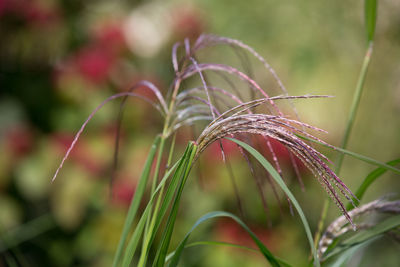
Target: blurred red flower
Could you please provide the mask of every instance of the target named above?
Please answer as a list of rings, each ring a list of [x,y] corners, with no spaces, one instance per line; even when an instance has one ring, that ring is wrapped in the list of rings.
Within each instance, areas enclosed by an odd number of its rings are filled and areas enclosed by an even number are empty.
[[[91,38],[88,44],[87,44],[71,55],[55,70],[55,78],[58,80],[65,75],[71,74],[81,76],[87,81],[96,85],[109,81],[112,70],[116,67],[118,62],[125,47],[125,42],[120,23],[110,23],[99,26],[93,30]]]
[[[249,234],[238,224],[234,221],[230,219],[220,219],[217,224],[214,231],[217,240],[246,246],[246,247],[257,248],[253,240]],[[268,248],[273,250],[273,248],[277,246],[274,241],[272,243],[273,236],[272,232],[264,227],[256,226],[249,226],[250,228],[255,234]]]
[[[177,39],[181,40],[185,38],[194,39],[196,38],[205,31],[205,22],[202,15],[201,15],[200,11],[193,7],[186,6],[180,7],[174,10],[173,20],[173,31]]]
[[[107,50],[100,46],[94,46],[84,47],[75,57],[75,62],[77,66],[79,73],[88,80],[96,84],[104,82],[108,77],[108,75],[115,61],[115,57]]]
[[[132,198],[136,189],[136,184],[132,183],[132,179],[127,179],[125,176],[124,178],[118,179],[115,180],[112,187],[112,203],[116,205],[119,205],[125,207],[129,207]]]
[[[108,50],[112,50],[116,52],[120,52],[121,50],[125,48],[126,43],[122,29],[121,23],[117,22],[113,22],[111,23],[105,23],[101,25],[95,29],[93,34],[94,42],[106,49]]]
[[[12,127],[7,130],[6,135],[6,144],[9,150],[13,156],[17,157],[21,157],[25,155],[31,151],[33,146],[34,138],[32,130],[25,126],[19,125],[18,126]]]
[[[205,156],[201,157],[204,158],[207,162],[210,161],[210,162],[221,161],[222,163],[222,155],[221,151],[220,142],[216,141],[207,148]],[[221,139],[221,142],[224,150],[225,156],[229,157],[230,158],[240,155],[240,153],[239,149],[237,145],[231,141],[225,139]]]

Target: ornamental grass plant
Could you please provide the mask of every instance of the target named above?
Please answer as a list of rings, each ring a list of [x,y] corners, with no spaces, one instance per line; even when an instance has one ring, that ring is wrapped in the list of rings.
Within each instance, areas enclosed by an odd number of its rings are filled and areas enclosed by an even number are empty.
[[[226,148],[226,142],[232,142],[253,175],[245,179],[253,179],[266,212],[268,208],[263,187],[268,186],[275,192],[281,190],[285,195],[293,216],[299,217],[309,244],[311,256],[310,265],[338,266],[346,262],[360,249],[366,246],[383,234],[399,239],[396,230],[400,222],[400,202],[383,198],[358,206],[366,189],[387,170],[400,174],[400,170],[394,167],[398,160],[386,164],[346,150],[348,141],[361,97],[370,58],[372,54],[376,15],[376,1],[365,1],[368,46],[341,147],[335,147],[323,141],[317,134],[325,131],[302,121],[293,103],[301,101],[329,101],[329,95],[290,95],[275,71],[262,56],[249,46],[239,40],[207,34],[202,35],[192,42],[187,39],[174,45],[172,49],[172,65],[175,75],[165,96],[153,83],[144,80],[137,83],[127,91],[110,96],[92,112],[74,138],[53,178],[55,179],[86,126],[100,108],[116,98],[122,98],[118,118],[119,126],[122,120],[123,112],[128,97],[140,98],[152,105],[163,119],[163,124],[151,147],[127,215],[118,246],[115,251],[113,266],[177,266],[187,246],[208,245],[235,246],[250,250],[254,249],[235,244],[210,241],[189,243],[191,233],[204,221],[226,217],[233,220],[245,230],[267,262],[273,266],[291,266],[288,262],[274,255],[268,248],[246,224],[246,217],[241,206],[242,201]],[[196,221],[176,247],[171,247],[171,240],[176,231],[175,226],[184,190],[191,173],[202,157],[203,152],[213,143],[218,143],[220,155],[228,170],[238,203],[238,214],[221,211],[208,212]],[[329,202],[325,202],[318,228],[314,238],[305,214],[299,202],[286,184],[284,172],[272,142],[277,142],[287,151],[298,180],[298,186],[305,190],[298,164],[309,170],[342,214],[323,231]],[[340,170],[344,155],[348,155],[379,167],[367,177],[354,194],[339,177]],[[241,68],[225,64],[203,61],[200,54],[216,48],[231,49],[242,64]],[[281,92],[274,96],[256,80],[251,68],[251,57],[264,66],[265,74],[273,79]],[[200,130],[194,131],[193,139],[189,141],[183,154],[176,157],[176,145],[180,129],[200,126]],[[333,163],[317,149],[322,145],[339,152],[340,156],[335,169]],[[118,165],[120,130],[118,126],[115,142],[114,161],[114,172]],[[155,98],[135,92],[138,87],[147,89]],[[266,172],[261,175],[256,171],[256,164],[262,165]],[[260,147],[269,151],[271,162],[261,153]],[[167,158],[166,163],[161,160]]]

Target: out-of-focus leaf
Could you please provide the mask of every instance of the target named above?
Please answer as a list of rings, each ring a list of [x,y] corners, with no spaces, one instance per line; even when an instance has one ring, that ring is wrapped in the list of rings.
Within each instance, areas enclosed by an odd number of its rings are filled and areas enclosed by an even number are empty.
[[[339,254],[340,254],[353,247],[357,245],[367,241],[384,233],[396,227],[400,226],[400,215],[394,215],[366,230],[361,231],[352,236],[340,243],[336,246],[326,252],[326,256],[325,259],[328,260]]]
[[[352,157],[373,165],[381,167],[387,170],[389,170],[395,173],[400,174],[400,169],[394,167],[388,164],[386,164],[368,157],[362,155],[351,151],[330,145],[325,144],[307,137],[299,135],[295,135],[298,136],[298,137],[311,142],[319,144],[332,149],[341,153],[348,155]]]
[[[175,251],[171,259],[171,263],[170,263],[169,267],[176,267],[178,264],[181,255],[186,243],[189,239],[190,235],[200,224],[209,219],[221,217],[228,217],[236,221],[239,225],[243,227],[251,237],[257,246],[258,246],[259,250],[264,256],[272,266],[280,266],[282,265],[287,266],[291,266],[286,263],[277,259],[264,245],[257,237],[248,227],[247,225],[236,216],[230,213],[222,211],[217,211],[208,213],[203,216],[195,223],[191,229],[186,235],[183,241],[179,245]]]
[[[231,243],[218,241],[196,241],[198,242],[193,242],[188,244],[184,246],[184,248],[188,248],[198,246],[225,246],[229,247],[238,248],[254,252],[259,252],[258,250],[245,246]],[[170,261],[171,259],[174,255],[176,251],[172,251],[166,258],[166,262]]]
[[[0,253],[3,253],[9,249],[19,245],[24,242],[32,239],[46,232],[55,227],[55,223],[53,219],[50,214],[45,214],[13,229],[4,233],[5,234],[1,233],[1,237],[0,240],[2,241],[0,245]]]
[[[269,162],[256,150],[247,144],[238,140],[230,138],[225,138],[232,141],[236,143],[242,147],[258,160],[263,167],[268,171],[277,183],[289,198],[291,200],[299,215],[303,224],[303,228],[305,229],[306,235],[308,239],[313,256],[314,260],[314,266],[320,266],[320,263],[317,254],[316,248],[314,244],[313,239],[309,225],[305,216],[298,202],[286,185],[279,174]]]
[[[340,267],[344,264],[353,256],[355,252],[362,248],[367,246],[371,243],[376,239],[379,237],[375,237],[377,238],[372,238],[364,242],[355,245],[343,252],[335,259],[327,264],[327,266],[332,267]]]
[[[361,200],[364,194],[371,184],[378,178],[385,173],[386,173],[387,169],[383,167],[379,167],[368,174],[368,175],[357,190],[355,194],[358,199]],[[386,163],[386,165],[393,166],[394,166],[399,163],[400,163],[400,159],[395,159],[397,160],[390,161]],[[348,205],[346,209],[350,210],[354,207],[352,205]]]

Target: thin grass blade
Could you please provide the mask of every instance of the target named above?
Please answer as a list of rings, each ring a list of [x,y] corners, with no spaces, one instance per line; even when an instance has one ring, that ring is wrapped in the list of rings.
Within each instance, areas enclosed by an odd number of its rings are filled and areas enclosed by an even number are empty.
[[[167,220],[166,226],[164,232],[163,230],[163,235],[162,240],[158,249],[156,255],[155,261],[153,262],[153,266],[161,267],[164,266],[165,260],[172,235],[173,230],[175,223],[179,207],[180,199],[188,176],[191,169],[193,160],[196,153],[197,145],[196,147],[193,143],[189,143],[188,148],[189,152],[187,153],[185,158],[183,159],[184,163],[184,171],[182,176],[172,205],[170,214]]]
[[[186,164],[186,160],[188,156],[189,146],[188,146],[183,156],[179,167],[174,174],[171,182],[168,187],[164,199],[163,197],[165,188],[162,186],[156,203],[154,209],[153,214],[151,218],[146,225],[145,233],[143,239],[143,244],[141,254],[139,259],[138,266],[145,266],[148,256],[149,250],[152,244],[157,232],[162,219],[164,216],[167,209],[172,200],[173,195],[179,186],[177,178],[181,177],[184,171]],[[160,211],[159,207],[161,203],[162,208]],[[163,199],[162,205],[160,200]]]
[[[396,215],[390,217],[374,226],[364,231],[360,231],[351,237],[326,252],[325,260],[328,260],[359,244],[366,242],[372,238],[374,238],[390,230],[400,226],[400,215]]]
[[[216,241],[196,241],[198,242],[193,242],[188,244],[183,247],[185,248],[189,248],[199,246],[223,246],[235,248],[239,248],[245,250],[254,252],[258,253],[260,251],[259,250],[249,247],[237,244],[230,243],[226,242]],[[169,262],[172,258],[176,252],[177,251],[172,251],[166,258],[166,262]]]
[[[366,191],[376,179],[377,179],[387,171],[387,169],[382,167],[379,167],[368,174],[368,175],[357,190],[355,194],[358,199],[361,200],[364,195]],[[386,165],[393,166],[394,166],[400,163],[400,158],[387,162]],[[351,205],[348,205],[346,209],[350,210],[353,208]]]
[[[185,164],[184,160],[190,155],[188,155],[189,151],[189,148],[187,147],[185,152],[180,161],[180,164],[176,171],[171,179],[171,181],[166,191],[162,202],[159,211],[157,212],[157,216],[151,236],[149,242],[149,247],[151,246],[156,236],[156,234],[169,207],[176,191],[179,185],[179,180],[178,178],[182,177],[185,168]]]
[[[207,220],[214,218],[227,217],[231,218],[235,221],[246,230],[246,231],[251,237],[257,246],[258,246],[259,250],[264,256],[272,266],[281,266],[281,264],[285,266],[291,266],[287,264],[279,261],[265,246],[249,228],[245,223],[236,216],[230,213],[222,211],[217,211],[211,212],[203,216],[195,223],[191,229],[186,235],[182,242],[180,243],[171,259],[171,263],[170,263],[169,267],[176,267],[178,263],[181,256],[183,250],[189,238],[191,233],[201,224]]]
[[[363,248],[367,246],[378,238],[379,237],[375,237],[368,240],[359,244],[357,244],[348,249],[340,254],[335,260],[329,262],[329,263],[325,265],[331,267],[335,267],[348,266],[346,265],[345,265],[348,261],[358,250]]]
[[[397,174],[400,174],[400,169],[394,167],[390,165],[373,159],[351,151],[337,147],[331,145],[325,144],[307,137],[296,134],[299,138],[312,142],[319,144],[332,149],[341,153],[348,155],[352,157],[370,164],[373,165],[380,167],[386,170],[389,170]]]
[[[150,151],[147,158],[136,190],[133,198],[130,205],[124,225],[123,229],[117,249],[116,253],[114,257],[113,266],[116,267],[121,259],[122,251],[124,246],[131,227],[140,203],[142,199],[146,186],[149,176],[151,168],[159,142],[161,137],[157,136],[153,143]]]
[[[302,221],[310,246],[313,255],[314,261],[314,266],[321,266],[317,255],[317,251],[314,245],[313,239],[309,225],[305,216],[298,202],[294,196],[288,188],[278,173],[270,163],[257,151],[253,148],[247,144],[238,140],[230,138],[225,138],[232,141],[241,146],[257,159],[260,163],[271,175],[277,183],[286,194],[292,202],[298,213]]]
[[[44,214],[26,223],[7,231],[3,229],[0,230],[0,253],[2,254],[8,251],[12,252],[12,248],[16,247],[25,242],[43,234],[50,230],[56,226],[55,222],[53,218],[50,214]]]
[[[144,229],[145,224],[149,215],[151,207],[155,198],[160,190],[167,180],[175,170],[178,172],[182,165],[182,159],[180,159],[175,165],[171,167],[161,180],[159,184],[152,195],[144,211],[141,216],[139,221],[135,228],[135,229],[129,241],[125,250],[125,253],[122,259],[122,266],[126,267],[130,266],[130,264],[135,253],[139,240]]]

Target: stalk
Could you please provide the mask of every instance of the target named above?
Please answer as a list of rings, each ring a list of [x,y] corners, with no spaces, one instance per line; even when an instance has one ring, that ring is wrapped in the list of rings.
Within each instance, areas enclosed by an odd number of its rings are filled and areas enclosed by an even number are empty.
[[[148,231],[145,232],[145,236],[143,239],[143,244],[140,257],[139,260],[138,266],[145,266],[147,259],[148,254],[148,250],[151,245],[151,238],[153,234],[156,221],[157,215],[159,211],[161,200],[164,193],[164,186],[162,186],[158,195],[158,196],[154,211],[150,222]]]
[[[370,61],[371,56],[373,51],[373,42],[370,42],[366,53],[364,59],[362,67],[357,85],[356,90],[353,97],[353,100],[348,121],[343,139],[340,148],[346,149],[348,142],[350,134],[352,130],[354,124],[354,120],[358,110],[358,108],[363,90],[366,76]],[[341,153],[339,156],[336,171],[337,175],[340,172],[343,160],[345,155]]]
[[[359,77],[354,94],[349,116],[344,134],[340,148],[346,149],[348,142],[354,123],[355,117],[357,113],[362,94],[367,73],[371,57],[373,50],[373,41],[370,41],[365,55]],[[325,220],[326,220],[330,202],[329,199],[325,198],[320,218],[314,240],[314,244],[317,245],[321,236]],[[339,175],[342,165],[345,154],[340,152],[337,162],[335,173]]]
[[[183,172],[179,182],[176,192],[166,224],[165,228],[163,232],[162,240],[156,254],[155,261],[153,262],[153,266],[161,267],[164,266],[166,255],[167,257],[167,252],[170,242],[172,234],[178,211],[179,207],[180,199],[187,179],[193,164],[193,160],[196,154],[197,150],[197,146],[192,141],[188,145],[188,153],[184,157],[184,163]]]
[[[157,136],[148,155],[145,165],[133,198],[132,199],[125,221],[123,229],[117,249],[115,254],[113,263],[112,267],[117,267],[121,259],[123,251],[124,246],[138,209],[140,203],[144,193],[147,182],[150,172],[150,167],[153,162],[156,151],[160,141],[160,137]]]
[[[151,189],[151,195],[154,193],[157,183],[159,175],[160,168],[162,156],[165,144],[165,138],[163,134],[160,139],[160,145],[158,151],[156,163],[155,170],[153,177],[153,179]],[[144,233],[146,237],[147,236],[149,232],[149,220],[147,220],[145,225],[145,229]],[[143,241],[142,248],[145,246],[144,239]],[[150,214],[152,211],[152,207],[150,207]]]
[[[145,266],[147,260],[148,252],[149,246],[150,248],[155,225],[161,202],[162,197],[164,193],[164,186],[162,186],[160,190],[152,217],[150,223],[148,231],[147,230],[147,224],[146,226],[145,237],[143,240],[143,244],[141,254],[139,260],[138,266]],[[167,166],[170,166],[172,159],[175,143],[176,134],[175,134],[172,140],[171,146],[170,148]]]
[[[154,229],[156,221],[157,215],[159,211],[161,201],[164,191],[165,185],[163,185],[160,190],[155,207],[154,212],[151,211],[152,207],[150,207],[150,211],[151,215],[146,222],[143,240],[141,254],[139,260],[138,266],[145,266],[147,260],[148,250],[151,244]],[[164,149],[165,141],[169,134],[169,126],[174,107],[175,106],[176,96],[178,92],[180,84],[180,80],[177,80],[170,103],[166,117],[165,121],[159,149],[157,161],[151,189],[151,194],[153,194],[156,187],[159,174],[162,155]],[[175,134],[170,148],[167,165],[169,166],[171,162],[174,148],[175,144]]]

